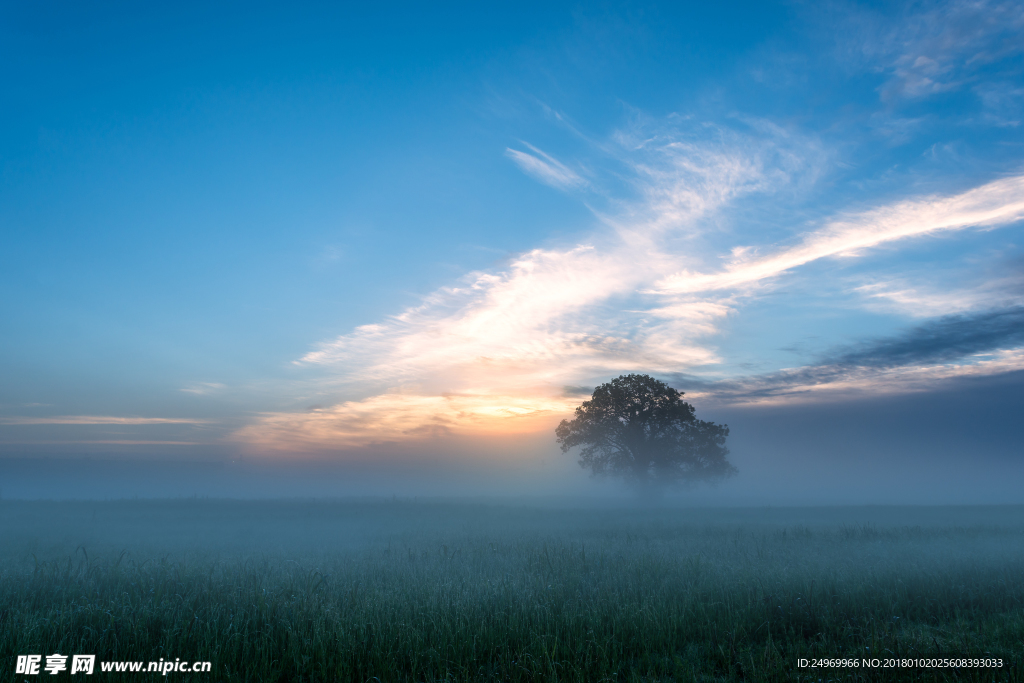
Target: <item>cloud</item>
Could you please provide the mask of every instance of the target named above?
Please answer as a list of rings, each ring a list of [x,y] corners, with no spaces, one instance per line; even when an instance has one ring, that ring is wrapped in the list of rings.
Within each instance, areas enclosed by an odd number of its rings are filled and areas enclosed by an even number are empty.
[[[237,439],[266,448],[309,448],[415,439],[429,433],[484,434],[539,424],[571,410],[577,401],[563,395],[564,387],[572,382],[633,370],[698,365],[716,361],[714,353],[698,343],[698,337],[714,330],[713,320],[727,313],[727,307],[700,303],[663,310],[624,312],[607,301],[633,292],[644,282],[642,261],[622,258],[623,252],[604,253],[589,245],[566,250],[534,250],[513,261],[505,272],[470,274],[461,285],[435,292],[423,304],[377,324],[364,326],[305,355],[297,364],[324,370],[316,384],[320,391],[371,394],[362,400],[348,400],[312,413],[263,414],[258,423],[236,433]],[[672,327],[688,319],[689,330]]]
[[[1016,306],[1011,308],[981,312],[970,315],[951,315],[916,327],[899,337],[874,341],[835,355],[828,363],[835,366],[871,367],[890,367],[948,362],[972,355],[1024,344],[1024,307]]]
[[[699,124],[671,117],[668,123],[642,119],[629,128],[614,134],[615,147],[605,148],[608,154],[629,170],[637,197],[616,204],[617,213],[605,219],[628,239],[639,240],[661,237],[671,234],[697,235],[707,227],[703,221],[744,196],[760,194],[774,197],[784,190],[793,190],[814,184],[827,157],[817,139],[799,135],[765,120],[737,118],[735,128],[709,124]]]
[[[983,0],[967,0],[956,2],[912,3],[888,15],[857,7],[827,18],[830,26],[843,25],[839,40],[847,62],[868,65],[885,76],[885,81],[878,91],[884,101],[916,100],[960,89],[977,81],[980,73],[998,71],[993,67],[1024,50],[1024,9],[1019,2],[990,2]]]
[[[289,413],[267,413],[261,420],[238,431],[235,436],[238,440],[258,445],[261,450],[294,451],[314,451],[425,439],[443,436],[507,436],[519,433],[532,433],[545,428],[579,403],[577,398],[550,398],[534,395],[499,395],[495,394],[439,395],[407,394],[389,392],[359,401],[347,401],[332,407],[301,414]]]
[[[159,418],[129,417],[103,416],[55,416],[51,417],[0,417],[0,424],[15,425],[152,425],[175,424],[208,424],[216,421],[205,419]]]
[[[296,362],[299,367],[315,371],[316,378],[299,386],[302,403],[330,406],[316,411],[266,413],[234,436],[263,448],[304,449],[421,438],[426,433],[483,434],[550,422],[579,402],[565,395],[565,386],[590,385],[626,371],[662,371],[713,364],[721,360],[706,342],[732,310],[727,297],[712,301],[644,293],[654,280],[677,268],[681,256],[665,246],[664,240],[695,231],[694,221],[704,218],[735,196],[756,191],[771,191],[776,181],[762,182],[761,161],[749,159],[737,139],[681,143],[661,130],[657,140],[620,136],[617,161],[631,169],[638,189],[636,203],[620,202],[616,217],[601,216],[612,229],[595,233],[590,241],[565,248],[534,249],[511,260],[504,269],[469,273],[460,282],[427,295],[420,305],[322,344]],[[566,184],[566,169],[544,154],[544,178]],[[763,141],[749,146],[759,155],[765,148]]]
[[[506,150],[506,155],[516,163],[523,171],[544,183],[557,189],[568,190],[585,187],[588,183],[576,173],[549,155],[527,143],[522,143],[535,154],[531,154],[508,148]]]
[[[979,84],[973,90],[980,99],[985,108],[985,121],[994,125],[1004,127],[1016,127],[1020,125],[1024,101],[1024,89],[1016,82],[996,82]]]
[[[1000,179],[959,194],[919,197],[836,217],[792,240],[791,246],[744,246],[725,251],[726,267],[715,272],[707,266],[723,256],[714,246],[730,235],[721,229],[726,209],[751,196],[772,201],[817,176],[821,154],[814,141],[801,140],[777,127],[752,121],[735,130],[689,123],[691,132],[681,133],[670,126],[636,127],[616,135],[601,151],[626,170],[632,196],[608,198],[611,211],[597,215],[604,227],[577,245],[533,249],[511,260],[505,267],[469,273],[459,281],[426,296],[420,304],[321,344],[294,363],[307,378],[290,387],[296,409],[263,413],[232,438],[265,451],[328,451],[451,436],[486,436],[547,430],[572,411],[581,397],[566,387],[591,387],[625,371],[700,378],[704,394],[723,402],[770,400],[823,391],[888,391],[970,373],[1003,371],[1019,362],[1013,354],[954,364],[946,358],[920,356],[918,366],[852,365],[833,359],[818,366],[720,382],[724,360],[716,345],[724,323],[751,302],[766,281],[819,259],[862,256],[883,244],[970,228],[994,228],[1024,218],[1024,175]],[[569,169],[530,146],[537,156],[519,152],[542,181],[566,186]],[[591,194],[600,192],[596,174]]]
[[[21,444],[30,445],[69,445],[73,444],[88,445],[111,445],[134,446],[146,445],[175,446],[208,446],[208,443],[189,441],[147,440],[103,439],[99,440],[87,439],[77,439],[73,440],[43,440],[17,441],[3,440],[2,444],[9,445]]]
[[[728,313],[726,305],[706,302],[681,303],[632,311],[602,306],[611,298],[633,294],[645,281],[644,252],[621,245],[609,254],[587,245],[565,250],[535,250],[519,257],[502,273],[472,273],[461,286],[440,290],[419,306],[379,324],[364,326],[302,357],[301,363],[344,367],[346,376],[359,381],[396,383],[434,381],[451,382],[453,368],[473,366],[499,381],[505,371],[524,387],[589,370],[599,373],[638,362],[664,365],[709,361],[709,352],[675,339],[672,349],[658,349],[648,355],[642,351],[651,344],[658,345],[666,324],[683,320],[696,336],[714,331],[713,320]]]
[[[826,365],[784,370],[760,376],[707,384],[688,395],[692,398],[698,398],[710,404],[739,406],[788,404],[831,400],[840,401],[858,397],[914,393],[932,390],[942,383],[956,379],[993,376],[1024,370],[1024,349],[1007,349],[994,352],[989,357],[975,361],[889,367],[866,366]]]
[[[945,316],[913,328],[900,335],[833,350],[817,364],[762,375],[716,382],[696,381],[692,377],[678,376],[677,381],[698,390],[690,395],[721,404],[736,405],[766,404],[848,398],[851,394],[868,395],[918,392],[930,389],[940,382],[956,378],[996,375],[1024,369],[1024,307],[1016,306],[966,315]]]
[[[217,383],[199,382],[201,383],[194,383],[181,389],[180,391],[197,395],[206,395],[217,392],[225,388],[225,384]]]
[[[908,281],[904,278],[875,280],[854,288],[854,292],[866,297],[868,308],[897,313],[915,318],[930,317],[989,308],[1007,308],[1024,304],[1024,273],[1017,272],[1007,276],[989,278],[972,286],[964,287],[944,287]],[[951,282],[960,280],[947,272],[938,272]],[[918,275],[918,280],[925,279],[926,275]]]
[[[731,261],[724,270],[714,273],[678,272],[657,283],[657,289],[667,292],[691,293],[740,288],[761,282],[817,260],[830,257],[854,257],[888,242],[972,228],[989,228],[1012,223],[1024,219],[1024,175],[1001,179],[957,195],[945,197],[935,195],[924,198],[908,200],[829,222],[824,228],[808,233],[793,247],[777,249],[766,256],[758,256],[759,250],[754,247],[733,248]]]
[[[211,445],[211,439],[191,440],[196,430],[207,431],[206,425],[216,425],[219,421],[210,419],[121,416],[64,415],[39,417],[31,416],[14,416],[0,417],[0,444],[42,446],[49,445],[174,446],[186,446]],[[180,434],[182,429],[188,430],[189,435]],[[140,428],[147,432],[144,436],[139,430]],[[151,434],[155,427],[157,434]]]

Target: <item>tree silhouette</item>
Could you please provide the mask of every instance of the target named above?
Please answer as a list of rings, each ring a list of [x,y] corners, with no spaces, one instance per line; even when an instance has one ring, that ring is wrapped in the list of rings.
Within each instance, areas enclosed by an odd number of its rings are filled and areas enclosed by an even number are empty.
[[[576,408],[574,420],[562,420],[556,429],[557,440],[563,453],[577,446],[581,447],[579,465],[597,475],[609,474],[621,476],[643,487],[682,481],[705,481],[733,475],[737,470],[725,459],[729,452],[725,445],[729,430],[727,426],[697,419],[693,406],[682,400],[683,393],[648,375],[628,374],[601,385],[594,390],[592,398]]]

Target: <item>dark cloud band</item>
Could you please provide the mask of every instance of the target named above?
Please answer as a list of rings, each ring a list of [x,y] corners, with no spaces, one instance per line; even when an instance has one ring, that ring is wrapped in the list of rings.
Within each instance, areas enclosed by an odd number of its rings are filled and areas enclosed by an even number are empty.
[[[868,341],[856,346],[837,349],[813,365],[768,374],[715,382],[684,374],[671,375],[671,383],[677,388],[709,394],[717,401],[728,404],[797,395],[822,387],[891,370],[952,363],[973,355],[1015,348],[1024,345],[1024,307],[1014,306],[966,315],[945,316],[910,329],[902,335]]]
[[[921,325],[898,337],[877,340],[826,358],[824,364],[833,366],[885,368],[919,364],[951,362],[970,355],[1017,346],[1024,343],[1024,307],[1016,306],[968,315],[947,316]]]

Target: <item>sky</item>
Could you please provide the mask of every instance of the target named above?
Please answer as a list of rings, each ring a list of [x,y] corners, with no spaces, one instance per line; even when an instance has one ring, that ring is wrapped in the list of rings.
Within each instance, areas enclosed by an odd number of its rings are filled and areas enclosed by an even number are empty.
[[[376,486],[435,473],[481,472],[538,492],[554,480],[590,487],[554,443],[553,428],[600,384],[628,371],[652,374],[684,392],[702,418],[727,422],[737,478],[719,488],[738,501],[794,500],[815,490],[820,500],[916,500],[1024,502],[1014,483],[1024,470],[1024,224],[1024,7],[1014,1],[926,3],[429,3],[268,4],[150,3],[4,5],[0,24],[0,457],[264,463],[278,474],[323,466],[377,473]]]

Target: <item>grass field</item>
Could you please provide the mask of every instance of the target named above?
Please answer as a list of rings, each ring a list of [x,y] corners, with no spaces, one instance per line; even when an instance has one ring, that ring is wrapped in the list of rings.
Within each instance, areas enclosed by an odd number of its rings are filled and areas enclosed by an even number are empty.
[[[0,502],[0,680],[153,680],[158,674],[111,673],[16,676],[17,654],[95,654],[98,660],[207,660],[211,673],[168,673],[168,681],[561,681],[1024,680],[1024,508],[640,509],[538,501],[500,504],[426,501],[179,501]],[[799,668],[800,658],[902,659],[940,657],[1002,658],[1002,669],[941,669]]]

